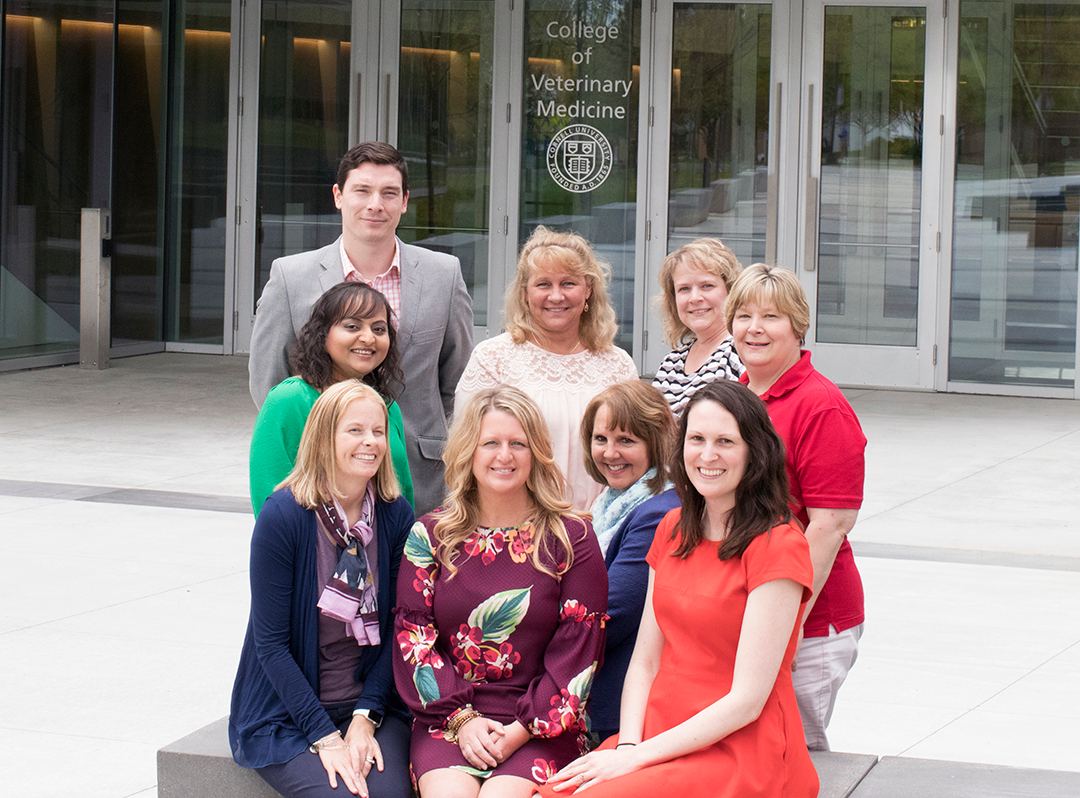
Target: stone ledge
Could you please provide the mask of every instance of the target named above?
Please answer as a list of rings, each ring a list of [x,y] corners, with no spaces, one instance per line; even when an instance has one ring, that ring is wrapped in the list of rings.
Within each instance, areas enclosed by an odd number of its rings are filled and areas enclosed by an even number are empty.
[[[883,757],[857,786],[853,798],[989,798],[1075,798],[1080,795],[1080,772],[1053,771],[984,764],[899,757]]]
[[[237,766],[232,759],[227,730],[228,717],[224,717],[160,749],[157,754],[158,798],[281,798],[280,794],[259,777],[254,771]]]
[[[160,749],[158,753],[158,798],[280,798],[279,794],[268,785],[253,771],[239,767],[233,762],[228,742],[227,721],[225,717]],[[818,772],[821,783],[819,798],[848,798],[878,760],[874,755],[827,752],[811,752],[811,757]]]
[[[878,762],[877,755],[843,753],[828,751],[811,751],[810,755],[818,774],[820,783],[819,798],[847,798],[852,795],[862,781]]]

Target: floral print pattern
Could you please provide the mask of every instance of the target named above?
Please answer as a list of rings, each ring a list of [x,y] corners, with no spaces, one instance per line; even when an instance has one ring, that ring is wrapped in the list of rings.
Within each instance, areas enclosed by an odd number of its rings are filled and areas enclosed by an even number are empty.
[[[493,563],[498,553],[504,549],[508,538],[507,529],[491,529],[479,528],[466,539],[463,545],[464,552],[470,557],[480,556],[483,564],[488,565]]]
[[[472,771],[457,746],[444,738],[444,725],[450,714],[468,704],[500,723],[522,722],[535,736],[494,771],[542,782],[582,752],[588,694],[603,644],[608,575],[595,537],[585,522],[568,517],[564,522],[573,545],[574,566],[558,579],[534,568],[533,557],[537,554],[532,523],[515,528],[477,528],[459,547],[454,576],[439,567],[435,557],[434,518],[427,516],[413,528],[406,548],[398,595],[398,608],[395,631],[401,656],[395,658],[395,675],[399,692],[414,715],[411,758],[417,776],[437,767]],[[557,545],[540,553],[547,567],[555,567],[567,554]]]
[[[557,772],[558,768],[556,764],[552,759],[547,761],[537,757],[534,761],[531,773],[533,780],[540,784],[544,784]]]
[[[458,673],[471,682],[484,682],[511,677],[514,664],[520,663],[521,657],[519,652],[514,651],[512,644],[505,642],[498,645],[485,641],[483,629],[476,627],[471,627],[467,624],[462,624],[454,638],[453,656],[457,659],[456,666]]]

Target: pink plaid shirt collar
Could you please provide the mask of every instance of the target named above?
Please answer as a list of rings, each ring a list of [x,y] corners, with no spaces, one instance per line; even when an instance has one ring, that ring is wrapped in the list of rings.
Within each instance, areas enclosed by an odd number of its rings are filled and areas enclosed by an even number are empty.
[[[342,238],[339,244],[340,256],[343,269],[343,277],[345,281],[354,282],[362,282],[383,293],[387,299],[393,312],[395,328],[397,328],[400,319],[401,301],[400,245],[396,238],[394,256],[390,266],[386,271],[370,280],[365,279],[355,268],[348,256]]]

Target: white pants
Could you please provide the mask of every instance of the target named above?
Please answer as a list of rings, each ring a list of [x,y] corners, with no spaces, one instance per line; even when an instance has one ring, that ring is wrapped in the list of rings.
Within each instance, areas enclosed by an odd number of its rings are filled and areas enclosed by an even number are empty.
[[[863,630],[863,623],[839,633],[831,625],[828,637],[816,637],[803,639],[794,664],[793,683],[803,724],[807,747],[811,750],[830,750],[825,731],[831,719],[837,694],[847,675],[857,658],[859,641]]]

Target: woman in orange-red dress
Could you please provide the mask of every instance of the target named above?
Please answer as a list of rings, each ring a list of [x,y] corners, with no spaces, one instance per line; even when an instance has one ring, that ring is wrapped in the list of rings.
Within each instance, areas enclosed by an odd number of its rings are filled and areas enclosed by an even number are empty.
[[[647,601],[623,693],[619,736],[559,771],[539,792],[547,797],[583,793],[590,798],[620,798],[663,790],[683,798],[814,798],[819,784],[805,744],[790,674],[800,620],[811,591],[812,571],[807,543],[800,530],[789,522],[784,450],[761,400],[739,384],[719,380],[694,394],[680,423],[681,452],[673,465],[672,477],[683,504],[662,521],[647,559],[651,567]]]

